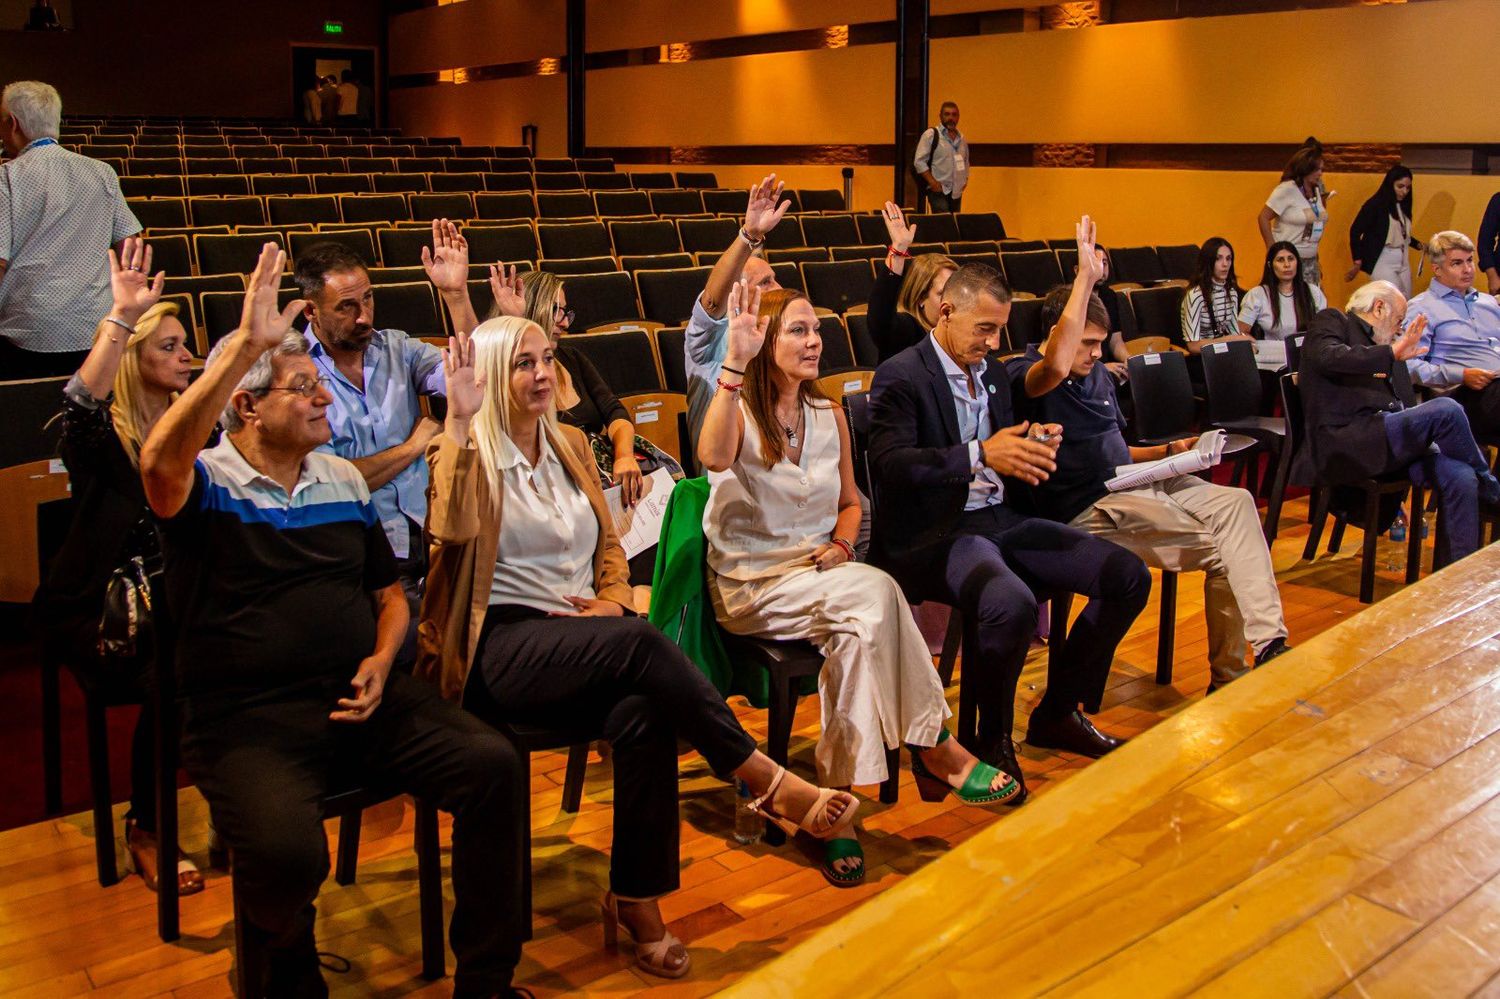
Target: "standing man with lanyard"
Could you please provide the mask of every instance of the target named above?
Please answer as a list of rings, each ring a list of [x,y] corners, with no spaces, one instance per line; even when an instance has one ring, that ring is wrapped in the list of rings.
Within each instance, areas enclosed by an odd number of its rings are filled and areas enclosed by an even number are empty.
[[[914,159],[914,168],[926,186],[929,210],[933,212],[960,212],[963,193],[967,183],[969,167],[969,149],[966,141],[958,130],[960,112],[957,103],[949,101],[943,103],[940,109],[940,127],[929,128],[919,140]]]

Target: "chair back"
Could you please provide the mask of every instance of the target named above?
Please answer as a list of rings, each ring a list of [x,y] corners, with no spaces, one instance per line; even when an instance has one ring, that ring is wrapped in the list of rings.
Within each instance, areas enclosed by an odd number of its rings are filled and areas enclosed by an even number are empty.
[[[1286,370],[1292,372],[1299,371],[1300,357],[1307,334],[1299,332],[1288,337],[1283,341],[1286,345]]]
[[[1135,407],[1136,433],[1141,444],[1155,444],[1187,436],[1192,433],[1194,425],[1195,402],[1184,356],[1174,351],[1157,353],[1146,353],[1129,358],[1127,363],[1130,385]]]
[[[1204,344],[1200,354],[1208,396],[1207,417],[1210,423],[1221,423],[1259,416],[1261,396],[1261,383],[1252,343],[1248,341],[1219,341]]]
[[[843,405],[850,431],[852,452],[851,456],[856,484],[863,495],[869,499],[873,517],[875,499],[869,473],[868,451],[871,426],[869,391],[845,393],[843,400]]]

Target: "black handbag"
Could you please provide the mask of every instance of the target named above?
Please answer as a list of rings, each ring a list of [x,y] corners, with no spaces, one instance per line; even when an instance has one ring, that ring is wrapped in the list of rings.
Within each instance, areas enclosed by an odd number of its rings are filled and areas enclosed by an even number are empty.
[[[98,650],[101,658],[108,662],[138,663],[150,654],[153,622],[149,569],[145,558],[137,555],[115,570],[107,583],[98,634]]]

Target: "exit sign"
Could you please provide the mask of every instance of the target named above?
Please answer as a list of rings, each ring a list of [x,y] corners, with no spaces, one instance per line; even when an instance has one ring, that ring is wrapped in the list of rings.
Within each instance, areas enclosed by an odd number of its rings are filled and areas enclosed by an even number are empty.
[[[344,31],[344,24],[340,21],[330,21],[324,21],[323,28],[325,35],[341,35]]]

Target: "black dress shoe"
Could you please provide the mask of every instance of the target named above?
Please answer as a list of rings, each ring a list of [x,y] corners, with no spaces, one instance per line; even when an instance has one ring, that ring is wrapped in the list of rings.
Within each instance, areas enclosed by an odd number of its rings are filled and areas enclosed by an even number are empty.
[[[1013,751],[1008,748],[996,753],[992,764],[1015,780],[1019,788],[1017,793],[1001,803],[1007,807],[1016,807],[1024,803],[1029,794],[1019,763]]]
[[[1033,714],[1028,729],[1026,742],[1039,748],[1058,749],[1094,758],[1099,758],[1123,744],[1125,740],[1117,739],[1100,732],[1081,711],[1075,710],[1069,714],[1054,718],[1039,718]]]
[[[1291,651],[1284,638],[1274,638],[1255,658],[1253,665],[1257,668],[1277,657]]]

